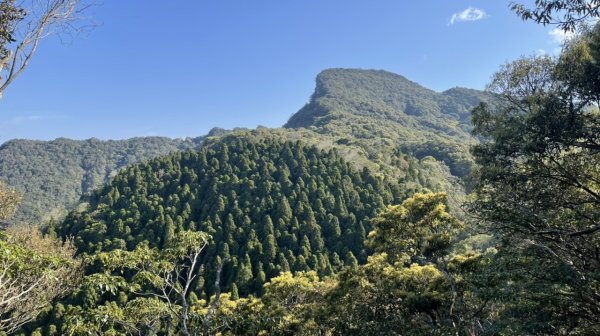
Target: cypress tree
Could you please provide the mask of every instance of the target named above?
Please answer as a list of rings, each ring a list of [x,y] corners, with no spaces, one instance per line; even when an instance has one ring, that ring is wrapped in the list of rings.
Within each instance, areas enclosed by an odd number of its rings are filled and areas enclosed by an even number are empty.
[[[266,261],[267,262],[274,260],[277,254],[277,245],[275,239],[275,238],[271,233],[269,236],[268,234],[266,241],[264,245],[264,253],[267,258]]]
[[[358,267],[358,261],[354,255],[351,251],[348,251],[346,255],[345,261],[345,265],[351,268],[355,268]]]
[[[266,282],[281,271],[316,270],[321,275],[330,274],[332,269],[338,269],[344,264],[354,264],[347,252],[352,250],[354,259],[365,261],[363,239],[369,223],[363,220],[376,214],[379,199],[387,200],[392,193],[385,184],[375,185],[361,185],[361,181],[380,181],[363,171],[364,178],[336,154],[297,143],[283,142],[279,140],[232,136],[215,141],[196,153],[176,153],[131,167],[118,174],[109,185],[94,197],[89,209],[80,214],[68,217],[62,227],[57,227],[57,233],[63,236],[74,234],[78,250],[90,253],[124,247],[131,249],[144,240],[154,247],[163,247],[173,234],[184,229],[204,231],[212,236],[212,242],[202,255],[202,263],[213,267],[218,257],[230,257],[231,262],[224,268],[223,281],[228,289],[234,281],[241,295],[253,294],[248,282],[254,277],[260,277],[258,264],[261,262]],[[203,270],[202,277],[210,287],[215,274]],[[227,159],[222,155],[221,148],[225,143],[227,147]],[[115,204],[107,201],[109,193]],[[118,190],[120,201],[114,199]]]
[[[239,295],[237,286],[234,282],[231,287],[231,299],[233,300],[237,300],[239,299]]]
[[[251,282],[253,278],[252,266],[250,258],[248,254],[245,254],[244,258],[238,269],[237,276],[235,283],[238,284],[241,290],[246,293],[251,289]]]

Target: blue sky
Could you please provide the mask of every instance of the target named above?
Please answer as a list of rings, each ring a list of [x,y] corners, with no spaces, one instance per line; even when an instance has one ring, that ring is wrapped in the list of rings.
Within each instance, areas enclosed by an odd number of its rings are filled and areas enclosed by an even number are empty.
[[[314,78],[321,70],[333,67],[382,69],[401,74],[429,88],[440,91],[456,86],[481,89],[500,65],[517,57],[545,51],[551,53],[559,46],[552,28],[521,21],[508,7],[509,1],[422,0],[418,1],[381,0],[374,1],[358,0],[181,0],[177,1],[139,0],[105,0],[90,12],[98,26],[95,30],[68,43],[62,43],[55,38],[45,40],[27,69],[5,93],[0,105],[0,143],[13,138],[52,139],[58,137],[115,139],[151,135],[181,137],[202,135],[215,126],[226,128],[266,126],[279,127],[308,100],[314,86]]]

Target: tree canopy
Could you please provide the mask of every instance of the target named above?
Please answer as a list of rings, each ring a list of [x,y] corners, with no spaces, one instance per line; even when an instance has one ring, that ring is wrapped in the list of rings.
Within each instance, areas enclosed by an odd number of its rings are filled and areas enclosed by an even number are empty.
[[[482,143],[474,147],[473,153],[479,166],[474,209],[479,216],[488,221],[512,252],[510,257],[520,268],[529,267],[529,279],[521,277],[518,283],[537,287],[528,294],[536,304],[533,309],[542,309],[557,321],[563,321],[565,325],[555,326],[554,333],[561,334],[574,327],[589,332],[598,324],[600,289],[600,264],[597,253],[600,247],[600,126],[598,72],[600,27],[596,27],[569,43],[557,60],[544,57],[523,58],[504,67],[493,78],[491,88],[503,99],[495,105],[483,104],[473,111],[474,133],[483,139]]]
[[[130,167],[118,174],[109,185],[90,196],[89,205],[81,211],[73,211],[56,230],[62,237],[73,235],[79,251],[90,254],[118,249],[132,250],[141,243],[163,248],[179,231],[198,230],[210,234],[215,242],[202,257],[201,263],[205,266],[206,294],[210,294],[214,275],[211,271],[225,258],[229,260],[223,271],[224,276],[223,287],[229,289],[235,282],[241,294],[260,293],[264,282],[283,271],[317,271],[321,275],[329,275],[352,260],[365,261],[368,254],[363,242],[370,227],[369,219],[387,204],[404,197],[398,184],[386,182],[366,169],[358,171],[333,151],[324,151],[300,143],[233,136],[210,145],[197,152],[181,152]]]
[[[596,0],[535,0],[535,7],[528,7],[520,3],[512,2],[510,6],[512,10],[516,12],[523,20],[531,20],[545,25],[550,24],[557,24],[561,29],[569,31],[574,31],[578,24],[588,21],[592,21],[596,18],[600,16],[600,2]]]

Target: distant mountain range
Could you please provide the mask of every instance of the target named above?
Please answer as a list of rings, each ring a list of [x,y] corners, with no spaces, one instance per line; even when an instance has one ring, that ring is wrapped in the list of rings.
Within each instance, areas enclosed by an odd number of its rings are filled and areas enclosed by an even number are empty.
[[[168,154],[169,152],[197,148],[201,145],[203,137],[184,140],[159,137],[142,137],[125,140],[107,141],[92,139],[80,141],[61,138],[51,141],[11,140],[0,146],[0,177],[4,179],[8,185],[16,187],[23,195],[23,201],[14,220],[18,222],[25,221],[34,223],[63,216],[67,210],[76,205],[81,196],[104,184],[122,168],[147,159]]]
[[[368,167],[374,173],[399,183],[407,190],[429,189],[451,191],[456,204],[464,193],[460,179],[470,171],[472,162],[468,149],[475,140],[470,135],[470,110],[480,102],[492,99],[489,95],[481,91],[462,88],[454,88],[438,94],[396,74],[377,70],[329,69],[317,75],[315,91],[309,102],[290,118],[283,128],[273,129],[261,128],[254,130],[238,129],[231,131],[216,128],[206,136],[184,139],[172,139],[161,137],[144,137],[115,141],[102,141],[95,139],[80,141],[61,138],[51,141],[11,140],[0,146],[0,177],[23,193],[24,199],[14,221],[37,223],[62,216],[77,204],[80,198],[109,181],[117,172],[127,166],[177,151],[196,150],[202,147],[206,139],[218,139],[224,136],[247,136],[280,140],[299,140],[322,149],[334,149],[345,159],[359,168]]]

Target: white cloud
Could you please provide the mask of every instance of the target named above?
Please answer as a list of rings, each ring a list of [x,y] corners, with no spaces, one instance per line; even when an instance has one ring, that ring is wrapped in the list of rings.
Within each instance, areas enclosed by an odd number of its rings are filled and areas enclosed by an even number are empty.
[[[574,36],[574,32],[565,32],[564,30],[557,28],[551,30],[548,34],[549,34],[551,38],[553,43],[561,44],[568,40]]]
[[[461,12],[455,13],[452,16],[450,20],[449,25],[453,25],[454,23],[466,21],[477,21],[488,17],[484,10],[472,7],[469,7]]]

